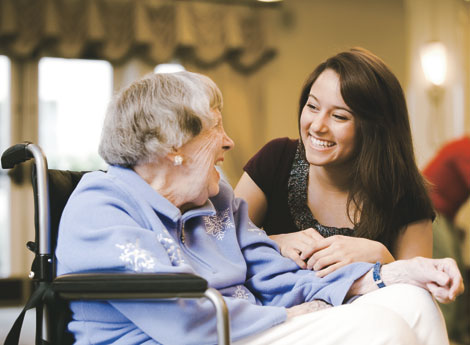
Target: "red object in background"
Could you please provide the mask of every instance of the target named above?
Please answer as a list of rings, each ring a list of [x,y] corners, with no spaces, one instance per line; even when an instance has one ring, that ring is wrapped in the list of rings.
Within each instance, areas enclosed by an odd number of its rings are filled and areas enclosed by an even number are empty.
[[[460,208],[470,195],[470,137],[467,136],[447,143],[443,146],[432,160],[428,164],[423,171],[424,176],[432,183],[430,195],[437,212],[442,214],[452,221]]]

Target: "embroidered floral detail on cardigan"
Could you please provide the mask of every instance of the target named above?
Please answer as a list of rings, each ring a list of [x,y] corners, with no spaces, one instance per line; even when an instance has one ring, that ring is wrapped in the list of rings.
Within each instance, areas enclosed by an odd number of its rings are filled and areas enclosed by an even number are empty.
[[[248,221],[248,226],[247,231],[253,232],[257,232],[259,236],[265,234],[265,231],[259,228],[254,224],[250,221]]]
[[[119,257],[119,259],[125,263],[127,267],[137,272],[142,272],[152,270],[155,266],[156,262],[156,258],[148,251],[140,247],[138,238],[135,243],[117,244],[115,246],[123,251]]]
[[[162,234],[158,234],[157,237],[158,240],[166,250],[171,263],[175,266],[178,266],[184,263],[185,263],[184,259],[182,255],[180,247],[179,247],[170,235],[166,236]]]
[[[217,211],[215,216],[207,216],[203,217],[206,229],[206,233],[211,235],[215,237],[219,240],[223,239],[227,228],[233,228],[234,224],[230,217],[230,211],[227,207],[227,209],[223,211]]]
[[[242,285],[238,285],[236,288],[236,289],[232,295],[232,297],[239,299],[245,299],[245,301],[249,297],[247,293]]]

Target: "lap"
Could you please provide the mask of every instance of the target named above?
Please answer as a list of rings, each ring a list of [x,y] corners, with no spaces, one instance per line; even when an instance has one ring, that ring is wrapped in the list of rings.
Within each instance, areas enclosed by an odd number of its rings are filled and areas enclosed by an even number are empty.
[[[381,306],[348,304],[295,317],[273,328],[234,343],[234,345],[305,345],[309,344],[322,345],[335,345],[344,343],[351,344],[368,344],[372,345],[387,344],[416,344],[415,336],[406,323],[398,315],[388,312]]]
[[[398,284],[380,289],[358,298],[352,303],[323,310],[299,316],[291,319],[266,331],[256,334],[234,343],[234,345],[256,345],[271,344],[286,345],[293,344],[300,345],[313,344],[317,345],[356,344],[430,344],[448,344],[447,334],[442,316],[436,303],[426,290],[408,284]]]

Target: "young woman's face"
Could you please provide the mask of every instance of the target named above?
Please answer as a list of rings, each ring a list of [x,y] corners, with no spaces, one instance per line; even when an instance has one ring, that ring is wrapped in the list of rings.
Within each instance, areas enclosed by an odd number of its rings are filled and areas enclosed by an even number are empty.
[[[329,68],[321,73],[311,88],[308,99],[302,111],[300,121],[300,126],[301,138],[305,147],[306,157],[310,164],[318,166],[329,166],[340,165],[346,162],[352,157],[355,146],[355,118],[351,111],[342,98],[340,90],[340,82],[338,74]]]
[[[232,140],[226,133],[223,127],[221,114],[219,110],[212,110],[213,120],[211,124],[204,124],[201,133],[180,148],[185,160],[185,192],[188,203],[195,205],[201,205],[205,203],[208,198],[217,195],[219,191],[219,185],[220,175],[214,166],[223,162],[225,152],[235,146]]]

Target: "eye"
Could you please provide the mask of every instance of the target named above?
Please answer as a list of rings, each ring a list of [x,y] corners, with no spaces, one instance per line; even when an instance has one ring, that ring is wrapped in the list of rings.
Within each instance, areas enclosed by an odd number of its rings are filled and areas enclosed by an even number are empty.
[[[307,107],[310,108],[310,109],[315,111],[318,110],[318,107],[315,105],[311,103],[307,103]]]
[[[338,114],[333,114],[333,117],[338,120],[343,121],[349,120],[348,119],[348,117]]]

